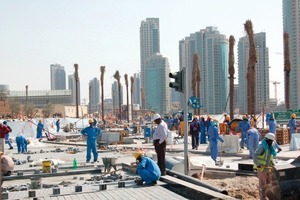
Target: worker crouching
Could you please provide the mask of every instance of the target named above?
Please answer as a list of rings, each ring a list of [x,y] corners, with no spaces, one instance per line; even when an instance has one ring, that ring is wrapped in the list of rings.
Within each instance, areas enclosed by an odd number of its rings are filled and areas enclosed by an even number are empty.
[[[146,156],[144,156],[142,152],[138,152],[134,154],[134,156],[138,162],[136,173],[140,176],[143,182],[145,182],[146,185],[156,185],[158,180],[160,179],[161,174],[160,169],[156,163],[150,158]]]

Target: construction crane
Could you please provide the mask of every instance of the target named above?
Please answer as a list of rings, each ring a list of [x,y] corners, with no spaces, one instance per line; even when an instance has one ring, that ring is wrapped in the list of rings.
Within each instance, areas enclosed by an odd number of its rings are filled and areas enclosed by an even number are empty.
[[[269,81],[273,83],[275,92],[275,98],[277,102],[277,85],[281,83],[277,81]]]

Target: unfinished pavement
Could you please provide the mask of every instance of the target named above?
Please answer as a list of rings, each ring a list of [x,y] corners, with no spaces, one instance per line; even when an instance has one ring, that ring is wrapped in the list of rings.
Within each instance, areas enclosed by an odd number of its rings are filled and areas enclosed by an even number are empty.
[[[70,186],[60,186],[60,194],[53,195],[54,192],[52,188],[34,190],[37,199],[142,199],[193,199],[189,194],[199,195],[196,199],[233,199],[227,196],[190,183],[171,176],[166,176],[161,179],[155,187],[138,186],[131,181],[126,182],[125,188],[119,188],[117,183],[113,184],[107,184],[107,189],[99,192],[101,183],[86,184],[80,182],[81,177],[92,176],[90,175],[78,175],[76,180],[74,180],[74,175],[65,180],[69,176],[57,176],[50,178],[43,178],[41,183],[50,182],[54,182],[69,181],[74,183]],[[78,170],[85,169],[98,169],[103,171],[104,166],[101,158],[99,159],[99,163],[89,164],[85,164],[85,142],[79,142],[73,143],[65,142],[64,144],[53,142],[42,142],[35,146],[29,146],[29,150],[36,153],[30,155],[32,160],[36,160],[48,158],[59,158],[65,161],[63,165],[58,167],[57,173],[60,173],[60,167],[63,172],[70,171],[77,171],[71,169],[73,159],[76,158],[78,163]],[[122,163],[129,164],[135,161],[131,153],[139,149],[143,149],[147,153],[151,154],[153,150],[152,144],[143,144],[143,139],[137,139],[136,144],[114,145],[110,146],[113,151],[99,151],[101,157],[118,157],[118,163]],[[237,169],[239,164],[245,162],[251,163],[251,160],[243,159],[249,152],[244,152],[233,155],[224,155],[224,164],[221,168],[226,168],[229,164],[230,169]],[[189,151],[190,157],[199,157],[203,160],[205,160],[208,167],[220,168],[214,166],[214,162],[210,161],[209,155],[206,151],[207,145],[201,145],[199,150]],[[167,156],[178,156],[183,155],[183,143],[176,145],[167,145],[168,152]],[[28,172],[37,169],[41,170],[41,166],[33,167],[29,167],[29,162],[22,165],[16,165],[12,179],[18,171],[24,171],[24,176]],[[288,145],[282,145],[283,150],[280,154],[280,158],[289,159],[299,156],[299,151],[288,152]],[[29,191],[8,192],[9,199],[28,199]],[[65,152],[52,152],[50,151],[58,148],[65,149],[70,146],[77,147],[82,151],[75,154],[68,154]],[[3,182],[3,187],[19,184],[30,184],[30,179],[17,179]],[[5,154],[9,154],[16,159],[26,160],[27,154],[17,154],[7,150]],[[76,192],[76,184],[82,184],[82,192]],[[180,195],[170,189],[176,189],[181,191]],[[62,169],[69,166],[70,170]],[[43,149],[43,153],[39,152]]]

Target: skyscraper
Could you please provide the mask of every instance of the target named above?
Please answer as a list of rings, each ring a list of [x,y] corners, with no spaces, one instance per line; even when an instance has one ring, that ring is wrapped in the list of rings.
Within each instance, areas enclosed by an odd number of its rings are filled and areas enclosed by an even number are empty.
[[[169,78],[169,74],[170,70],[169,66],[168,59],[157,53],[147,59],[145,66],[146,77],[145,78],[145,84],[146,92],[145,90],[146,97],[145,99],[146,109],[148,109],[156,112],[162,114],[168,113],[170,110],[170,97]]]
[[[283,31],[289,33],[289,41],[290,61],[291,65],[290,78],[290,109],[299,109],[300,105],[300,45],[299,47],[300,41],[300,0],[282,0],[283,10]]]
[[[89,109],[89,111],[90,113],[100,111],[99,108],[100,110],[100,84],[98,79],[97,78],[93,78],[95,79],[90,80],[89,84],[90,92]]]
[[[75,75],[73,74],[69,75],[68,76],[68,86],[70,91],[71,89],[72,97],[72,104],[74,104],[75,106],[76,102],[76,86]],[[78,101],[79,105],[81,104],[80,91],[80,79],[79,77],[78,86],[78,90],[79,96],[78,94],[79,98]]]
[[[180,69],[186,68],[188,83],[188,97],[192,96],[192,83],[193,61],[193,55],[197,54],[199,59],[200,75],[200,98],[202,98],[203,106],[203,112],[211,114],[219,114],[225,111],[227,112],[226,100],[228,96],[228,89],[229,85],[228,76],[228,40],[225,35],[219,33],[216,27],[208,27],[192,34],[179,42],[179,53]],[[182,106],[187,104],[181,100],[181,101]]]
[[[255,66],[256,72],[256,85],[255,94],[256,96],[255,101],[255,105],[256,113],[260,113],[262,106],[262,101],[265,108],[269,108],[269,56],[268,49],[266,46],[266,33],[263,32],[254,34],[254,39],[256,48],[257,62]],[[246,77],[247,73],[247,69],[249,57],[249,41],[248,37],[243,37],[239,39],[238,46],[238,69],[239,91],[239,109],[240,113],[248,113],[247,106],[247,79]]]
[[[141,102],[141,97],[140,93],[141,94],[140,90],[141,86],[140,79],[140,73],[135,73],[133,77],[134,77],[133,92],[133,104],[139,104],[140,106]]]
[[[115,108],[119,108],[119,96],[118,83],[119,82],[115,81],[114,82],[112,85],[112,93],[113,107]],[[121,84],[121,106],[123,103],[123,87]]]
[[[142,21],[141,23],[140,30],[140,64],[141,70],[140,68],[141,75],[140,73],[141,81],[141,87],[144,88],[145,80],[145,63],[147,58],[151,56],[155,53],[159,53],[160,51],[160,43],[159,22],[159,18],[146,18],[146,21]]]
[[[66,75],[64,67],[59,64],[51,64],[50,67],[50,72],[51,86],[51,90],[65,90],[66,88]]]

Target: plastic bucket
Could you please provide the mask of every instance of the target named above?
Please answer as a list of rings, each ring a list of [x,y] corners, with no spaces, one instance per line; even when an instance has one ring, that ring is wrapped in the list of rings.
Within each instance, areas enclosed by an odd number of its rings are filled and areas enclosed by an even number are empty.
[[[42,167],[43,173],[51,173],[51,168],[52,162],[49,160],[45,160],[47,161],[42,161]]]

